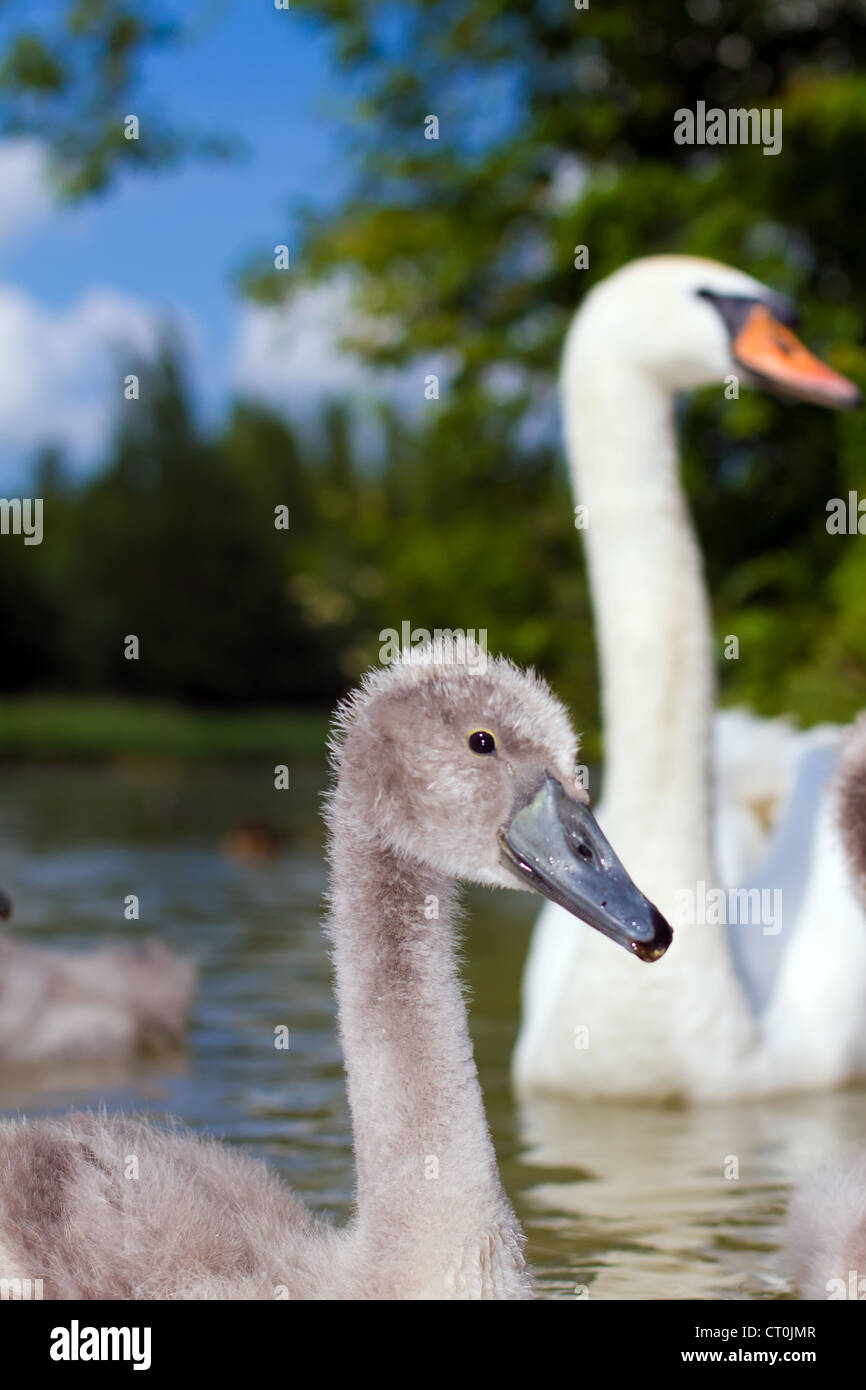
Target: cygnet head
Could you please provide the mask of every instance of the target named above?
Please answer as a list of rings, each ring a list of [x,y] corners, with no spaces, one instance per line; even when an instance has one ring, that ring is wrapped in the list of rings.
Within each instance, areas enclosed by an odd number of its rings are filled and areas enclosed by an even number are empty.
[[[372,672],[338,712],[333,754],[340,781],[330,815],[336,841],[339,837],[338,817],[351,807],[357,830],[406,859],[427,865],[446,876],[483,884],[539,891],[645,960],[657,960],[671,943],[672,931],[663,917],[634,885],[592,816],[588,795],[576,779],[577,740],[564,709],[540,679],[468,642],[438,641],[413,651],[393,666]]]
[[[589,293],[576,318],[566,351],[564,388],[568,390],[569,365],[576,357],[582,369],[588,353],[597,361],[621,363],[652,377],[671,394],[725,381],[731,375],[761,389],[831,407],[852,409],[861,403],[859,388],[811,354],[793,331],[798,316],[790,301],[740,271],[704,258],[671,255],[640,258],[617,270]]]

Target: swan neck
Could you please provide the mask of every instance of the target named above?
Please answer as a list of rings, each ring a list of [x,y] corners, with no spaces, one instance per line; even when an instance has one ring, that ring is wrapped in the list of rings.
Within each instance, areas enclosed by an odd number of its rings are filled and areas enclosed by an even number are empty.
[[[605,750],[604,812],[609,831],[630,871],[665,912],[676,889],[700,878],[713,881],[708,791],[711,721],[714,698],[712,633],[700,553],[679,474],[673,396],[648,373],[586,354],[572,342],[563,381],[567,444],[576,500],[588,508],[583,529],[600,659]]]
[[[417,1274],[426,1250],[458,1268],[482,1243],[491,1262],[501,1259],[522,1271],[522,1236],[503,1189],[486,1120],[459,976],[453,931],[456,885],[427,867],[402,857],[375,839],[342,779],[332,809],[332,937],[340,1025],[355,1143],[357,1194],[356,1238],[381,1250],[384,1241],[400,1248]]]

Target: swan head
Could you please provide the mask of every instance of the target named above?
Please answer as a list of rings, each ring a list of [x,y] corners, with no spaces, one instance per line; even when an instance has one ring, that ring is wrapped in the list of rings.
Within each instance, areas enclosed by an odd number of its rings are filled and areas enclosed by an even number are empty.
[[[0,919],[7,920],[13,916],[13,903],[11,898],[7,892],[0,886]]]
[[[462,881],[538,891],[645,960],[656,960],[667,948],[673,935],[665,919],[634,885],[594,819],[576,771],[577,741],[564,708],[539,678],[462,640],[432,642],[392,666],[370,673],[361,688],[337,711],[338,734],[332,746],[335,768],[367,837],[403,858]],[[334,803],[330,818],[335,840],[340,836]]]
[[[835,408],[850,409],[860,405],[861,396],[857,386],[814,356],[795,335],[796,311],[790,301],[738,270],[707,259],[674,255],[648,257],[629,262],[593,289],[576,316],[566,353],[565,388],[572,373],[582,374],[588,360],[624,364],[655,379],[670,394],[723,382],[732,374],[758,389]]]

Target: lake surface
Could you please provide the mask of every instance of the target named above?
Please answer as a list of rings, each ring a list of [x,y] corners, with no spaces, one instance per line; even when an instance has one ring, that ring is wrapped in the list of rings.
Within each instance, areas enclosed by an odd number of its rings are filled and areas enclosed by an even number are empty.
[[[187,1054],[174,1061],[88,1075],[0,1076],[0,1109],[6,1115],[44,1113],[84,1104],[179,1116],[195,1129],[219,1135],[270,1161],[314,1207],[340,1221],[347,1215],[352,1185],[351,1148],[327,957],[320,929],[321,894],[325,883],[319,804],[324,768],[293,769],[291,791],[274,793],[270,770],[148,764],[95,769],[4,768],[0,828],[0,880],[16,898],[15,933],[35,943],[86,947],[108,937],[156,935],[198,959],[202,975]],[[507,1066],[517,1026],[519,980],[536,904],[526,895],[471,893],[465,930],[473,1038],[502,1175],[527,1232],[541,1296],[549,1298],[774,1298],[789,1293],[776,1246],[791,1176],[866,1142],[866,1091],[855,1091],[696,1109],[618,1104],[540,1105],[520,1114],[510,1092]],[[221,836],[234,825],[259,816],[285,832],[285,853],[263,865],[238,864],[220,853]],[[124,922],[123,899],[130,892],[141,897],[141,922]],[[290,1050],[274,1049],[274,1028],[290,1029]]]

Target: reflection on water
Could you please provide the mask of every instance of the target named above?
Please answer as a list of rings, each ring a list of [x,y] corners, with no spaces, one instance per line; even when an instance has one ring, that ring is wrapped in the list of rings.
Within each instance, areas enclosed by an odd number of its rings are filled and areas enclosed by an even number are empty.
[[[790,1180],[828,1159],[843,1156],[866,1140],[866,1097],[861,1090],[842,1093],[693,1108],[593,1104],[575,1110],[542,1103],[524,1116],[526,1139],[521,1161],[534,1171],[523,1185],[523,1216],[528,1229],[546,1251],[547,1291],[572,1296],[579,1285],[598,1298],[768,1298],[791,1293],[776,1248]]]
[[[0,815],[0,879],[16,897],[15,931],[35,942],[83,946],[107,936],[157,935],[200,961],[201,981],[188,1054],[170,1063],[85,1075],[0,1076],[0,1106],[5,1114],[47,1112],[85,1103],[175,1115],[269,1159],[313,1206],[339,1220],[347,1215],[352,1183],[351,1150],[326,951],[318,924],[325,877],[319,807],[323,769],[293,770],[292,792],[274,793],[268,770],[153,767],[104,770],[6,769]],[[535,906],[529,895],[470,894],[466,936],[472,1027],[489,1115],[504,1178],[527,1233],[542,1296],[571,1298],[739,1298],[784,1296],[787,1288],[775,1249],[790,1176],[866,1141],[866,1093],[859,1091],[694,1109],[614,1104],[535,1104],[518,1114],[508,1084],[508,1059],[516,1030],[519,978]],[[220,840],[231,826],[257,819],[277,823],[285,835],[284,854],[268,863],[240,864],[219,854]],[[122,906],[128,892],[141,899],[142,922],[124,922]],[[290,1050],[276,1050],[273,1031],[283,1024],[290,1030]]]

